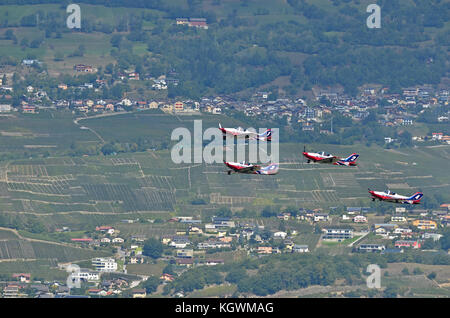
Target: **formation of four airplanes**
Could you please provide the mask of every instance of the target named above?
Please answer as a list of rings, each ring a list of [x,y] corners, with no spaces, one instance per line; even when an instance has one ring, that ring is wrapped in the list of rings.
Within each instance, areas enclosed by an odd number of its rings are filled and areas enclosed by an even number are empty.
[[[265,167],[247,162],[230,162],[224,161],[224,164],[229,168],[228,175],[232,173],[258,174],[263,175],[274,175],[278,173],[279,167],[279,163],[273,163]],[[342,166],[356,166],[359,154],[353,153],[346,158],[342,158],[323,152],[317,153],[311,152],[307,152],[304,147],[303,156],[307,159],[307,163],[324,163]],[[400,195],[389,190],[383,191],[374,191],[369,189],[372,201],[377,200],[395,203],[414,204],[419,204],[424,194],[416,191],[411,197]],[[226,136],[237,137],[250,138],[254,140],[270,142],[272,138],[272,132],[270,128],[261,134],[240,128],[223,128],[220,123],[219,128],[222,132],[225,139]]]

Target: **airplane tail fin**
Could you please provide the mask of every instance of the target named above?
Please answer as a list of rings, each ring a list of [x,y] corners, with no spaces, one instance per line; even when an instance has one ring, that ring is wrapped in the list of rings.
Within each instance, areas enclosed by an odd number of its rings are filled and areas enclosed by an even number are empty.
[[[257,171],[258,174],[269,175],[273,175],[278,173],[279,169],[279,164],[270,164],[270,165],[260,169],[260,170]]]
[[[346,162],[356,162],[357,158],[358,160],[359,154],[355,153],[352,154],[348,157],[345,159],[343,160]]]
[[[272,132],[270,128],[268,129],[264,132],[260,134],[258,134],[258,139],[260,140],[264,140],[271,141]]]
[[[219,129],[222,129],[222,127],[220,123],[219,124]]]
[[[409,198],[407,199],[409,200],[420,201],[423,196],[423,193],[419,192],[417,192],[414,194]]]

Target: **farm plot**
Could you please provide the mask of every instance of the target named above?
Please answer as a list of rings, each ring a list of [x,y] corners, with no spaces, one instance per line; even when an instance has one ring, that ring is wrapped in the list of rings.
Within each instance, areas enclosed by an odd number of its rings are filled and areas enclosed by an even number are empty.
[[[210,196],[210,200],[211,204],[219,204],[236,205],[251,204],[255,199],[255,197],[234,196],[224,196],[219,193],[211,193]]]
[[[136,196],[136,205],[140,211],[173,211],[173,206],[176,202],[175,196],[172,191],[157,190],[150,189],[140,189],[133,191]]]
[[[139,164],[137,160],[133,158],[111,158],[111,161],[114,166],[123,165],[137,165]]]
[[[50,281],[59,280],[64,281],[67,277],[67,273],[57,268],[57,260],[47,260],[37,260],[15,261],[0,262],[0,273],[10,276],[14,273],[32,273],[33,277],[37,277],[46,280]]]
[[[31,203],[31,200],[21,199],[23,200],[20,200],[22,204],[23,207],[23,211],[26,212],[34,212],[34,209]]]
[[[0,240],[11,239],[17,239],[18,237],[13,231],[5,230],[1,230],[0,228]]]
[[[0,241],[0,259],[35,259],[36,255],[32,246],[29,242],[18,240],[9,240],[5,241]]]
[[[4,167],[0,167],[0,180],[7,180],[7,169]]]
[[[308,202],[316,202],[316,197],[313,196],[311,191],[302,191],[294,190],[292,191],[279,191],[278,193],[287,197],[283,198],[280,197],[278,198],[281,202],[285,202],[285,204],[291,204],[291,202],[295,202],[295,204],[303,203]]]
[[[13,175],[31,176],[35,177],[48,176],[48,173],[45,165],[10,165],[8,169],[8,174],[10,173]]]
[[[109,255],[106,253],[101,251],[97,251],[85,249],[45,243],[39,242],[31,242],[32,248],[36,257],[42,259],[56,259],[61,262],[66,262],[70,261],[90,259],[94,257]]]
[[[90,204],[76,203],[61,203],[45,202],[33,200],[31,203],[31,211],[35,211],[41,213],[46,213],[69,212],[76,211],[91,212],[96,212],[98,211],[96,207],[97,205]],[[26,200],[22,200],[22,203],[27,202]],[[112,211],[111,207],[110,209],[106,211]]]
[[[49,183],[48,184],[42,183],[17,182],[8,182],[8,191],[16,191],[27,192],[35,194],[52,195],[67,195],[68,184],[67,186],[61,182],[57,182],[53,184]]]
[[[130,186],[123,184],[85,184],[81,186],[86,191],[88,198],[97,201],[122,201],[125,211],[139,211],[139,205],[136,199],[137,199]]]
[[[70,158],[47,158],[43,160],[45,160],[45,164],[48,165],[59,165],[68,166],[72,166],[76,165],[74,159]]]
[[[353,173],[320,173],[321,176],[323,180],[324,184],[333,187],[339,187],[352,188],[358,185],[357,181]]]
[[[139,179],[139,183],[141,187],[147,187],[161,189],[173,190],[175,189],[175,185],[171,176],[163,176],[149,175],[151,176],[147,176],[140,178]]]
[[[8,197],[9,195],[8,190],[8,186],[6,182],[0,182],[0,197]]]
[[[317,202],[340,202],[340,198],[337,196],[336,191],[332,190],[314,190],[312,191],[313,197],[315,197]]]

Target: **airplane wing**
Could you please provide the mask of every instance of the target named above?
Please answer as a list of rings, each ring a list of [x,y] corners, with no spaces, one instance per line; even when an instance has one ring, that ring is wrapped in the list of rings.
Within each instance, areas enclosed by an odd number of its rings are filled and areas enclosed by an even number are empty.
[[[260,168],[260,166],[258,165],[240,166],[233,165],[227,164],[228,167],[236,172],[243,173],[248,173],[259,170]]]
[[[239,172],[243,173],[253,171],[254,167],[252,166],[248,166],[250,167],[243,167],[238,170]]]
[[[340,159],[336,157],[328,157],[330,158],[325,158],[318,160],[318,162],[323,163],[333,163],[338,161]]]
[[[250,165],[252,166],[244,167],[240,168],[238,171],[238,172],[243,173],[248,173],[259,170],[261,167],[258,165]]]

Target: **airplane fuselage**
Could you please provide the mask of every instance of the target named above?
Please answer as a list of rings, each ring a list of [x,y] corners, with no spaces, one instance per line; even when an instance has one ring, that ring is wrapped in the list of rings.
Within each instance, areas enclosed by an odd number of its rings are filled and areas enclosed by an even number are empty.
[[[238,137],[247,137],[254,133],[250,131],[241,129],[231,128],[219,128],[225,136],[226,135],[230,135]]]
[[[229,176],[232,172],[238,173],[251,174],[270,175],[274,175],[278,173],[279,164],[271,164],[270,165],[266,167],[262,167],[259,165],[255,165],[243,162],[242,163],[230,162],[224,162],[225,165],[229,168],[228,172]]]
[[[328,163],[332,163],[330,162],[336,158],[336,157],[332,155],[322,153],[304,152],[303,151],[303,156],[307,158],[308,159],[308,163],[311,161],[315,162]]]
[[[382,191],[373,191],[369,190],[369,192],[371,196],[373,201],[377,199],[381,201],[383,201],[395,203],[416,204],[420,204],[420,198],[418,199],[413,199],[410,197],[405,196],[394,193],[390,193]]]

